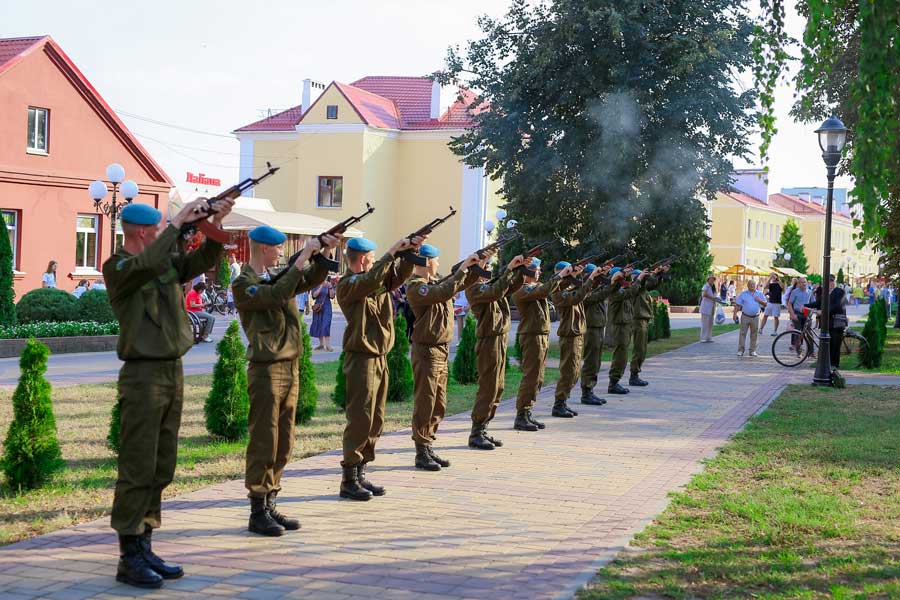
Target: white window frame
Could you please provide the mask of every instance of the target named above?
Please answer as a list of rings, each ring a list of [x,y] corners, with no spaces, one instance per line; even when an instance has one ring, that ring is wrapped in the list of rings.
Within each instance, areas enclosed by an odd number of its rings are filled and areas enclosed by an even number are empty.
[[[80,213],[76,215],[76,246],[78,246],[78,233],[85,233],[85,242],[83,250],[80,250],[76,247],[75,268],[75,273],[85,271],[96,272],[97,270],[99,243],[99,226],[99,215],[82,214]],[[94,249],[93,264],[89,263],[87,255],[87,234],[93,233],[95,237]],[[91,219],[93,222],[93,228],[81,227],[79,223],[80,219]],[[85,264],[81,266],[78,265],[79,258],[78,253],[82,252],[82,259]]]
[[[29,153],[46,155],[49,154],[49,122],[50,110],[42,107],[28,106],[27,120],[30,123],[32,116],[32,110],[34,113],[35,125],[33,131],[33,135],[27,141],[26,151]],[[37,124],[39,114],[43,114],[43,139],[44,143],[43,148],[37,145],[38,140],[37,138],[39,130]],[[28,131],[28,123],[25,130]]]
[[[12,209],[2,209],[0,211],[4,216],[4,222],[7,228],[7,231],[12,232],[10,235],[10,240],[12,248],[12,262],[13,270],[17,271],[19,266],[18,261],[17,249],[19,236],[19,211]],[[5,214],[12,214],[14,221],[14,225],[10,226],[5,219]]]
[[[343,194],[343,176],[317,176],[316,181],[316,208],[325,209],[339,210],[342,208]],[[322,181],[327,179],[334,180],[340,180],[341,184],[341,193],[340,204],[334,206],[334,186],[332,186],[331,205],[322,205],[321,191]]]

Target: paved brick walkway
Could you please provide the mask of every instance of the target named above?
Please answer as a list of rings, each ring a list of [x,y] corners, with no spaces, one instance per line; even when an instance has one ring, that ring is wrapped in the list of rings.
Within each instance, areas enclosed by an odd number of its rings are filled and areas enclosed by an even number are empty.
[[[736,333],[729,333],[710,344],[695,344],[648,360],[644,374],[653,384],[600,408],[575,406],[582,414],[571,420],[549,418],[552,389],[541,392],[539,416],[546,417],[547,430],[533,434],[512,431],[513,402],[503,403],[494,430],[506,445],[489,453],[467,449],[468,416],[449,418],[441,428],[438,449],[454,466],[437,474],[415,471],[408,430],[383,437],[371,479],[388,487],[387,496],[364,503],[338,500],[339,454],[332,452],[289,464],[281,499],[284,512],[302,518],[303,530],[273,540],[246,533],[247,502],[241,481],[230,481],[165,503],[164,526],[155,537],[160,555],[184,564],[188,576],[149,593],[114,582],[117,548],[106,518],[0,549],[0,597],[5,598],[116,598],[151,594],[155,598],[205,598],[209,597],[350,599],[377,598],[436,600],[471,598],[568,598],[666,505],[668,492],[686,483],[705,459],[791,380],[807,381],[812,373],[782,370],[768,357],[738,359],[734,354]]]

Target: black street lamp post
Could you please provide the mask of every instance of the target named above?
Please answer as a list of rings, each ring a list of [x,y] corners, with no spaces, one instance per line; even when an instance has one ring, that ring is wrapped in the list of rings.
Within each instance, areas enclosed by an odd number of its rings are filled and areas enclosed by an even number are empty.
[[[98,214],[104,214],[110,219],[110,254],[116,251],[115,245],[118,216],[122,208],[131,202],[139,193],[138,185],[132,180],[124,180],[125,172],[123,167],[116,163],[107,166],[106,173],[107,178],[112,185],[112,197],[110,201],[102,203],[103,199],[109,191],[105,181],[98,180],[91,183],[88,191],[94,202],[95,210]],[[125,198],[125,202],[118,202],[118,194],[119,190]]]
[[[830,354],[830,291],[831,263],[831,240],[833,201],[833,188],[837,165],[839,164],[847,135],[847,129],[837,117],[831,116],[816,130],[823,158],[826,165],[828,183],[826,203],[825,232],[821,294],[820,344],[817,364],[812,385],[832,386],[832,368]]]

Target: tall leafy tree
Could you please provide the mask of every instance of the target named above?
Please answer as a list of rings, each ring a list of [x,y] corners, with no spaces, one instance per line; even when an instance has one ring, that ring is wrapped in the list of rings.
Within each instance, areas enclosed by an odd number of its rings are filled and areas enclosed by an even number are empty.
[[[732,166],[729,156],[745,156],[756,92],[737,92],[734,75],[749,66],[751,25],[739,0],[672,0],[653,2],[633,0],[560,0],[534,5],[524,0],[514,0],[504,18],[480,18],[483,37],[462,50],[450,49],[441,81],[464,83],[477,92],[477,124],[450,145],[471,166],[484,166],[491,176],[502,180],[501,190],[511,217],[519,221],[521,231],[532,240],[558,234],[588,250],[652,249],[655,258],[685,250],[683,244],[693,244],[696,257],[686,261],[679,276],[690,279],[694,295],[709,267],[705,236],[707,224],[700,197],[710,198],[729,183]]]
[[[779,256],[773,263],[775,267],[785,267],[792,268],[807,275],[809,266],[805,253],[802,237],[798,224],[793,219],[789,219],[786,223],[782,230],[779,240],[779,247],[784,250],[784,254]],[[784,258],[790,254],[790,259]]]

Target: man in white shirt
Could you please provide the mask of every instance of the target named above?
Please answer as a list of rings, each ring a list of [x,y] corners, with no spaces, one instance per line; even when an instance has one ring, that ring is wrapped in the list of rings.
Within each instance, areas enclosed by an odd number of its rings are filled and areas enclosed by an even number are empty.
[[[734,322],[738,322],[740,312],[740,327],[738,347],[738,356],[742,357],[745,352],[745,339],[748,328],[750,332],[750,357],[758,356],[757,350],[758,340],[759,316],[762,310],[767,304],[764,295],[756,289],[756,282],[750,279],[747,283],[747,289],[740,293],[735,300],[733,316]]]

